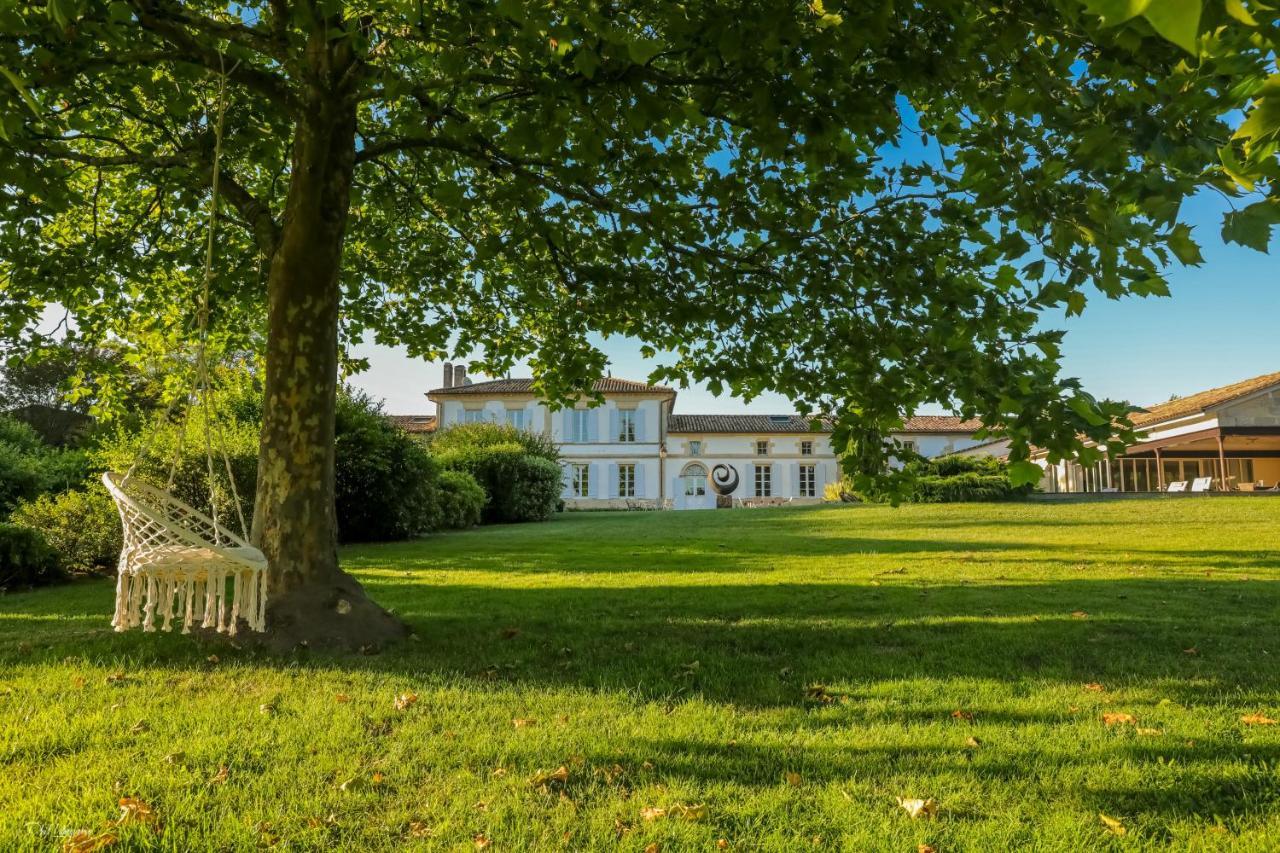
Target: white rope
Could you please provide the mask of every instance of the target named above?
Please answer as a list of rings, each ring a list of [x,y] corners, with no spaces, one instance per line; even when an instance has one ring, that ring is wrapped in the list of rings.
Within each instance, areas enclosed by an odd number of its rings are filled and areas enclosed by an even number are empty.
[[[140,626],[145,631],[170,631],[177,620],[186,634],[194,625],[236,635],[242,617],[253,631],[265,631],[267,567],[266,556],[243,540],[248,531],[220,421],[215,417],[208,357],[210,298],[220,190],[220,163],[223,142],[228,75],[235,70],[221,67],[214,128],[215,141],[211,172],[211,189],[202,283],[196,320],[195,388],[171,402],[161,418],[168,422],[180,399],[188,405],[179,430],[164,492],[131,478],[155,437],[150,435],[123,477],[106,472],[102,478],[120,513],[124,534],[112,624],[117,632]],[[209,494],[209,515],[203,514],[172,495],[192,410],[201,407]],[[219,491],[213,454],[215,434],[242,536],[237,536],[219,522]],[[226,590],[228,579],[232,586],[230,602]]]

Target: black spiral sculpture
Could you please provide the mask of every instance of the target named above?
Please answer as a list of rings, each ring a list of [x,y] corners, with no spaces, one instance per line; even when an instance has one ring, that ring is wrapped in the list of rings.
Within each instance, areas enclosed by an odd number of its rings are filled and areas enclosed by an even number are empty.
[[[723,496],[731,495],[737,488],[739,484],[739,475],[736,469],[726,464],[717,464],[712,469],[708,478],[713,491],[717,494]]]

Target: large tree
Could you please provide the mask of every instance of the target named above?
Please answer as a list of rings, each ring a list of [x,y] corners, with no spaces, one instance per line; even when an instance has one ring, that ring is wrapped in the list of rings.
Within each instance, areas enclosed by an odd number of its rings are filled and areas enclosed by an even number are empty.
[[[253,535],[273,563],[272,624],[286,634],[363,642],[397,632],[336,565],[333,515],[333,401],[343,343],[370,334],[424,356],[463,355],[491,374],[527,358],[546,397],[565,400],[605,364],[585,332],[635,336],[666,357],[655,378],[704,381],[747,396],[772,388],[805,410],[837,415],[836,440],[866,472],[881,468],[891,428],[923,402],[942,402],[1010,433],[1016,458],[1033,443],[1063,455],[1083,452],[1082,438],[1111,439],[1123,407],[1095,400],[1057,369],[1059,334],[1036,324],[1045,309],[1081,310],[1093,290],[1109,297],[1165,293],[1164,266],[1200,257],[1178,204],[1206,182],[1243,192],[1224,177],[1224,160],[1250,187],[1271,168],[1263,138],[1234,138],[1228,117],[1262,90],[1276,38],[1261,2],[1015,0],[930,2],[787,0],[463,0],[17,0],[0,9],[0,65],[8,82],[0,96],[0,277],[4,331],[33,345],[40,308],[57,302],[72,312],[78,337],[178,340],[192,318],[213,158],[216,92],[224,79],[230,92],[220,156],[223,214],[213,312],[225,345],[246,347],[265,328],[266,396]]]

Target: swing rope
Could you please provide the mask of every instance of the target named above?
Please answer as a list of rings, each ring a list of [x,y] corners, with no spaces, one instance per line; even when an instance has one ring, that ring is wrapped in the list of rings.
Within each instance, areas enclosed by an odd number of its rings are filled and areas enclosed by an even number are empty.
[[[254,631],[265,631],[267,564],[264,554],[244,541],[248,530],[220,422],[215,416],[208,353],[210,302],[220,190],[220,163],[223,144],[228,76],[236,67],[227,70],[221,58],[215,118],[210,199],[202,281],[196,317],[195,386],[171,402],[160,418],[168,423],[179,403],[186,403],[164,491],[131,480],[155,437],[149,437],[123,477],[107,472],[102,480],[118,506],[124,529],[124,545],[120,559],[114,624],[117,632],[141,625],[145,631],[155,630],[157,616],[169,631],[173,617],[182,620],[184,634],[195,624],[235,634],[242,617]],[[210,514],[206,515],[172,496],[192,411],[201,408]],[[215,436],[241,532],[239,537],[219,522],[219,491],[214,460]],[[231,604],[227,607],[226,580],[232,580]]]

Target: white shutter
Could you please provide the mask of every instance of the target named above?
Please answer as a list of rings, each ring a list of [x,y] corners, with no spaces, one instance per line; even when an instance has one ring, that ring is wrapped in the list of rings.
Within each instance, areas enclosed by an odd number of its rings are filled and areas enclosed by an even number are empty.
[[[635,440],[637,443],[645,441],[645,433],[644,426],[646,421],[645,410],[641,408],[637,408],[634,413],[634,420]],[[639,493],[637,485],[637,495]]]
[[[609,423],[609,432],[605,440],[609,442],[617,442],[620,430],[620,416],[619,411],[615,408],[608,409]]]
[[[756,497],[755,480],[755,471],[756,467],[754,463],[748,463],[746,466],[746,481],[745,485],[744,496]]]
[[[791,462],[788,467],[788,473],[789,483],[785,491],[780,490],[778,494],[786,496],[801,496],[799,472],[799,463]]]
[[[563,466],[563,485],[561,497],[567,499],[572,497],[572,489],[573,467],[570,463]]]
[[[602,496],[606,498],[613,498],[618,497],[618,467],[616,463],[612,462],[604,463],[605,475],[604,490]]]
[[[644,487],[644,477],[645,465],[642,463],[636,463],[635,467],[634,494],[636,498],[643,498],[647,497]]]

